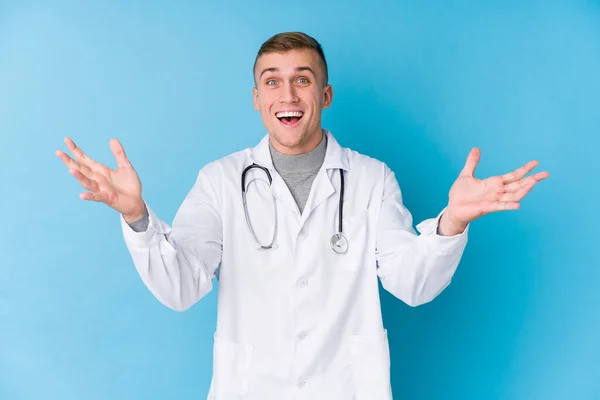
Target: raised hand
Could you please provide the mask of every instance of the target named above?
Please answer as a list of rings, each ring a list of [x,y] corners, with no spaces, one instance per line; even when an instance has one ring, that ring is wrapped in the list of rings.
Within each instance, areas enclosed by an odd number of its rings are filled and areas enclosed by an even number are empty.
[[[549,173],[545,171],[524,177],[538,165],[538,160],[531,161],[512,172],[482,180],[475,178],[474,173],[480,158],[480,150],[474,147],[469,154],[465,165],[459,176],[450,189],[448,206],[440,222],[441,233],[453,234],[460,233],[472,221],[488,213],[507,210],[515,210],[520,208],[520,202],[538,182],[548,177]]]
[[[135,221],[143,216],[145,207],[141,194],[142,189],[141,182],[137,173],[127,158],[122,145],[117,139],[111,139],[109,144],[112,152],[117,162],[117,169],[112,169],[94,160],[87,155],[69,138],[64,138],[65,144],[76,159],[71,158],[63,151],[57,150],[55,154],[69,167],[69,171],[88,192],[80,194],[80,199],[104,203],[121,213],[127,222]]]

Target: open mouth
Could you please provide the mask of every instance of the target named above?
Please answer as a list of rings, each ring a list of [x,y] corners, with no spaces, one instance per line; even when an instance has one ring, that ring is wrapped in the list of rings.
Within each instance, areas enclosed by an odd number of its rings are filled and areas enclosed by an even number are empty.
[[[288,126],[292,126],[296,125],[303,116],[304,113],[301,111],[283,111],[285,112],[280,112],[276,113],[276,116],[283,125]]]

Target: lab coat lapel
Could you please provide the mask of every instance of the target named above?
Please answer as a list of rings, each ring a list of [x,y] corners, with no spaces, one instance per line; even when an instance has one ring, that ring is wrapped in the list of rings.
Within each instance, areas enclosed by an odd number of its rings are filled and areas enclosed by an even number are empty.
[[[342,148],[330,132],[325,130],[324,132],[327,140],[327,146],[324,161],[322,166],[314,180],[302,217],[302,224],[306,221],[312,212],[324,201],[335,193],[340,196],[340,181],[339,170],[349,171],[349,164],[346,156]]]
[[[288,209],[295,212],[299,215],[299,209],[290,191],[282,177],[278,173],[274,167],[269,149],[269,136],[267,133],[256,146],[251,150],[250,157],[253,163],[266,167],[269,171],[272,177],[272,184],[271,188],[273,192],[274,197]]]
[[[322,166],[316,176],[311,189],[307,203],[302,214],[302,224],[307,219],[315,208],[319,206],[322,202],[335,193],[339,195],[340,185],[339,168],[348,173],[349,169],[349,164],[346,156],[342,148],[329,131],[323,130],[326,136],[327,142],[326,154]],[[273,180],[272,189],[275,197],[282,203],[291,210],[298,211],[298,207],[290,191],[285,182],[277,172],[274,167],[269,149],[269,135],[267,134],[262,139],[252,150],[250,158],[256,163],[265,167],[270,171]]]

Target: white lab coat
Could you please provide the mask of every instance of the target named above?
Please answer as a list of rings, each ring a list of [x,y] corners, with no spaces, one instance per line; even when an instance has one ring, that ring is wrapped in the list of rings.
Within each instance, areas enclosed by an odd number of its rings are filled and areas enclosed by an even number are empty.
[[[218,267],[218,318],[214,338],[213,373],[208,400],[235,399],[391,400],[389,347],[380,309],[378,278],[386,290],[409,305],[415,306],[431,301],[449,284],[463,253],[468,231],[452,237],[436,235],[438,216],[418,224],[419,235],[413,230],[411,213],[403,206],[400,188],[394,174],[384,163],[340,146],[329,131],[328,142],[324,162],[316,177],[303,213],[299,211],[290,192],[272,165],[267,134],[258,145],[211,162],[199,171],[196,181],[178,211],[171,227],[157,216],[148,205],[150,221],[147,232],[134,232],[121,217],[121,225],[125,241],[141,279],[159,301],[176,311],[184,311],[212,290],[215,274]],[[253,162],[269,168],[278,217],[276,249],[259,250],[246,224],[241,195],[241,171]],[[264,172],[254,168],[247,176],[249,214],[261,243],[268,243],[273,225],[273,203]],[[348,253],[340,255],[332,251],[329,238],[337,229],[340,180],[339,168],[344,170],[345,184],[343,230],[349,242]]]

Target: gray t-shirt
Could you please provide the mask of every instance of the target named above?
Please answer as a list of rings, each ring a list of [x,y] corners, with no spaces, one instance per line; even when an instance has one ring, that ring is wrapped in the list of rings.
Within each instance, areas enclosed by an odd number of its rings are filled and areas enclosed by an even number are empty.
[[[315,177],[322,165],[325,157],[327,144],[327,137],[323,134],[323,138],[318,146],[312,151],[308,153],[297,155],[288,155],[281,153],[274,149],[269,141],[269,147],[274,166],[288,187],[301,213],[305,206]],[[147,230],[149,222],[149,217],[147,209],[142,218],[129,224],[134,231],[139,232],[143,232]]]
[[[318,146],[311,152],[298,155],[289,155],[283,154],[274,149],[269,141],[269,147],[274,166],[287,185],[301,213],[305,206],[315,177],[323,163],[326,152],[327,140],[324,134],[323,138]]]

